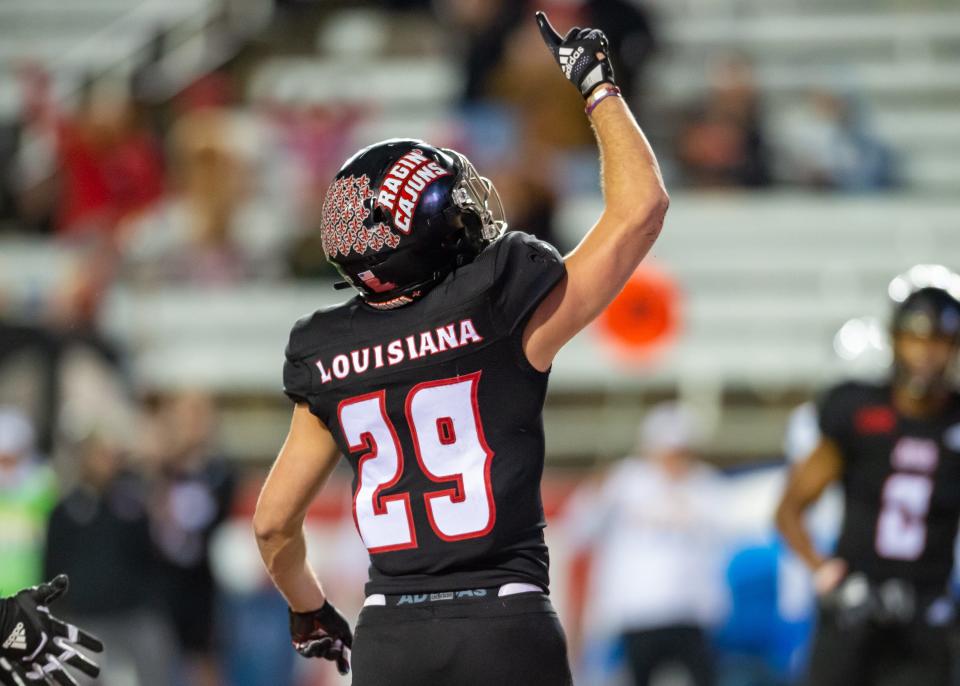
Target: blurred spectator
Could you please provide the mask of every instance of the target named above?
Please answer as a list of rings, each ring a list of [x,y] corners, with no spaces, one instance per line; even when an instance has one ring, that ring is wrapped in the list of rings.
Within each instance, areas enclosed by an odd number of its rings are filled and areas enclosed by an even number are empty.
[[[577,538],[590,543],[593,553],[587,614],[596,630],[621,636],[635,685],[647,686],[659,671],[670,666],[685,669],[695,686],[708,686],[714,682],[714,663],[706,631],[721,619],[727,602],[724,585],[721,528],[718,522],[723,507],[721,477],[696,458],[694,451],[702,439],[702,429],[690,408],[670,402],[651,409],[641,427],[638,446],[640,457],[628,457],[611,470],[585,515]]]
[[[65,113],[53,97],[50,75],[39,65],[27,64],[19,70],[22,103],[18,122],[4,130],[0,143],[9,153],[0,167],[6,190],[6,210],[28,227],[45,231],[52,224],[57,233],[66,236],[90,235],[109,236],[121,218],[146,208],[163,193],[163,164],[158,141],[142,123],[126,93],[112,83],[89,81],[82,87],[76,112]]]
[[[51,454],[54,440],[56,419],[55,410],[59,395],[58,369],[56,365],[58,342],[46,328],[21,324],[0,315],[0,404],[7,403],[16,404],[32,419],[31,426],[36,445],[41,453]]]
[[[0,313],[0,395],[30,410],[41,452],[57,457],[57,440],[72,440],[89,432],[92,427],[110,427],[112,431],[125,428],[130,420],[129,387],[120,349],[97,329],[100,302],[107,292],[106,284],[112,273],[111,259],[108,254],[92,250],[59,271],[65,272],[59,283],[53,285],[53,291],[38,299],[34,293],[28,293],[25,302],[16,302],[11,297],[10,316]],[[40,321],[36,324],[20,323],[20,319]]]
[[[326,259],[321,240],[322,204],[329,184],[347,156],[353,152],[351,147],[356,129],[371,115],[368,109],[354,105],[302,105],[265,102],[259,108],[264,123],[271,128],[276,145],[267,159],[268,169],[264,170],[265,182],[271,186],[266,192],[272,198],[271,208],[286,203],[295,215],[290,219],[300,228],[286,250],[291,274],[298,278],[331,277],[336,273]]]
[[[185,659],[189,685],[214,686],[220,682],[214,647],[214,625],[217,591],[211,568],[209,547],[212,534],[229,514],[234,493],[234,478],[225,458],[216,452],[214,441],[216,428],[216,411],[211,397],[199,392],[183,392],[162,402],[152,430],[160,432],[156,468],[152,490],[151,522],[152,536],[162,557],[161,573],[157,588],[171,615]]]
[[[32,230],[46,232],[52,231],[55,212],[56,185],[54,180],[58,137],[58,118],[52,97],[50,76],[40,65],[26,62],[17,72],[21,96],[18,118],[3,128],[0,159],[0,173],[4,174],[0,181],[4,188],[4,216],[10,216],[17,219],[17,223]]]
[[[515,2],[511,0],[442,0],[436,3],[438,11],[450,27],[450,35],[455,36],[455,48],[462,50],[463,70],[463,89],[461,97],[464,104],[470,104],[482,99],[491,73],[502,59],[507,38],[529,13],[524,2]]]
[[[58,148],[59,190],[58,232],[67,235],[111,233],[121,219],[145,208],[160,197],[163,191],[163,167],[159,144],[137,118],[127,95],[108,84],[94,84],[82,98],[78,112],[61,123]]]
[[[530,154],[536,155],[555,149],[563,150],[593,144],[593,139],[588,122],[583,115],[583,103],[580,94],[561,78],[556,78],[556,67],[544,46],[535,22],[526,20],[506,35],[502,59],[492,68],[482,91],[488,101],[510,108],[518,119],[518,141],[526,147],[512,153],[519,159],[527,160]],[[537,156],[529,164],[533,167]]]
[[[50,363],[55,366],[56,386],[50,409],[56,421],[58,442],[70,443],[94,432],[102,434],[105,440],[126,445],[134,418],[134,411],[131,405],[131,390],[122,349],[99,329],[100,307],[109,290],[109,282],[113,279],[114,263],[112,251],[101,251],[98,244],[83,250],[51,294],[45,313],[47,334],[55,343]],[[59,451],[55,445],[54,456],[59,457]]]
[[[567,247],[560,243],[554,227],[554,222],[557,205],[557,197],[552,187],[543,178],[524,169],[522,163],[497,170],[495,182],[496,189],[503,189],[501,193],[502,200],[507,211],[506,216],[510,229],[524,231],[552,244],[562,250]]]
[[[783,124],[783,176],[789,181],[810,187],[846,191],[863,191],[887,189],[897,185],[896,159],[890,148],[871,131],[864,106],[850,97],[845,97],[825,90],[811,92],[802,107],[793,108]]]
[[[37,460],[33,427],[23,413],[15,407],[0,406],[0,562],[0,595],[9,594],[21,588],[41,582],[44,534],[47,519],[56,502],[56,484],[51,470]]]
[[[612,59],[616,71],[617,81],[625,95],[635,107],[643,108],[644,98],[645,72],[650,60],[657,48],[656,26],[646,0],[585,0],[589,18],[584,24],[602,28],[607,36],[614,53]]]
[[[704,188],[758,187],[769,185],[771,181],[762,102],[754,77],[753,68],[749,61],[739,56],[732,56],[718,61],[711,75],[711,82],[705,101],[693,107],[681,128],[677,145],[678,161],[686,183],[690,186]]]
[[[139,281],[168,281],[212,284],[233,283],[246,278],[282,273],[285,251],[290,239],[287,222],[266,204],[257,200],[254,191],[253,147],[262,133],[255,123],[230,110],[205,104],[201,107],[187,112],[176,122],[170,135],[174,193],[145,214],[134,219],[124,230],[123,250],[129,274]]]
[[[143,482],[127,470],[124,458],[117,446],[98,435],[90,435],[75,445],[74,454],[79,472],[78,485],[55,507],[48,529],[45,568],[47,577],[66,572],[71,578],[71,592],[62,603],[65,617],[76,620],[105,642],[102,683],[108,686],[134,683],[140,686],[169,686],[172,682],[169,667],[176,662],[171,629],[155,605],[155,558],[150,541]]]
[[[75,245],[74,256],[69,265],[63,270],[44,304],[43,319],[61,336],[100,339],[99,326],[100,309],[115,275],[115,252],[105,240],[92,239]]]

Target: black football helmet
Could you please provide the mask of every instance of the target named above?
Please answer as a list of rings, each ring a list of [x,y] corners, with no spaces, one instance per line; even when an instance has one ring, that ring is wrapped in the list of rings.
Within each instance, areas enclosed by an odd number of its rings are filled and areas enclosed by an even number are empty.
[[[939,265],[919,265],[910,269],[906,274],[896,277],[890,285],[889,293],[894,303],[894,310],[891,324],[893,333],[908,333],[922,337],[941,337],[960,343],[960,276]]]
[[[506,226],[499,196],[488,178],[480,176],[466,157],[450,149],[437,148],[417,139],[391,139],[364,148],[344,163],[327,192],[322,213],[322,242],[328,260],[372,308],[391,309],[413,302],[459,266],[472,261],[481,250],[499,237]]]
[[[894,374],[899,383],[916,397],[922,397],[949,387],[956,362],[956,352],[960,347],[960,276],[939,265],[918,265],[892,281],[888,291],[895,304],[891,324],[891,332],[894,338]],[[945,368],[916,369],[910,367],[897,350],[896,337],[904,334],[926,339],[939,339],[948,341],[954,351]]]

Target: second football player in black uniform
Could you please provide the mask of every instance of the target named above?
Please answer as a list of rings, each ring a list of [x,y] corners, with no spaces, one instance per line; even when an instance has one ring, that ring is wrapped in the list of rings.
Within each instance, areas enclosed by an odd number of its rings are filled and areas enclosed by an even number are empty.
[[[960,305],[957,284],[960,278],[941,268],[921,268],[910,273],[932,273],[942,277],[934,284],[899,278],[892,290],[903,298],[895,307],[892,325],[894,368],[889,384],[845,383],[826,393],[818,409],[822,439],[811,455],[793,471],[777,513],[777,522],[788,543],[811,568],[821,602],[808,679],[810,686],[947,686],[951,684],[948,630],[953,614],[951,605],[944,597],[953,562],[960,507],[960,398],[950,382],[960,343]],[[843,484],[845,511],[840,537],[833,555],[827,560],[815,549],[803,523],[803,510],[837,479]]]
[[[514,684],[560,686],[571,683],[564,636],[548,598],[548,561],[539,488],[545,455],[541,416],[550,365],[560,348],[604,309],[657,239],[668,203],[655,157],[614,84],[606,37],[594,29],[573,29],[562,39],[538,12],[541,34],[563,72],[581,91],[602,152],[605,212],[577,248],[564,259],[551,247],[520,231],[506,234],[495,190],[460,153],[411,140],[391,140],[363,149],[344,164],[325,197],[322,241],[330,261],[360,294],[349,302],[301,318],[291,333],[284,373],[285,392],[296,402],[290,432],[262,492],[254,525],[265,564],[290,606],[293,641],[299,653],[334,660],[345,673],[353,647],[354,686]],[[348,623],[330,604],[307,562],[302,527],[304,512],[342,453],[354,471],[353,515],[371,559],[367,598],[357,626],[355,646]]]

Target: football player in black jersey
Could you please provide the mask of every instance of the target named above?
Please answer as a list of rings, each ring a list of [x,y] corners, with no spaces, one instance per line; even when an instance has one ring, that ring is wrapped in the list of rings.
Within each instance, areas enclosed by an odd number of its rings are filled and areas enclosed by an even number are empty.
[[[951,683],[948,632],[954,610],[945,595],[953,561],[960,506],[960,397],[950,383],[960,343],[960,278],[941,267],[921,266],[894,281],[890,291],[896,302],[892,323],[894,363],[891,381],[882,385],[840,384],[825,394],[818,409],[822,439],[810,455],[793,470],[777,512],[777,524],[788,543],[812,570],[821,606],[808,677],[810,686],[946,686]],[[803,523],[803,512],[832,482],[840,480],[845,497],[845,515],[835,552],[827,559],[814,547]]]
[[[341,167],[325,199],[322,232],[326,255],[359,294],[345,303],[301,318],[291,331],[284,370],[284,390],[295,402],[291,429],[260,495],[254,525],[267,570],[288,602],[294,645],[301,654],[332,659],[345,673],[351,647],[355,686],[513,684],[558,686],[571,683],[564,636],[548,598],[548,561],[539,488],[544,460],[542,413],[549,369],[558,350],[612,301],[659,234],[668,202],[655,156],[616,88],[605,35],[596,29],[573,29],[561,38],[539,12],[536,17],[545,43],[565,75],[581,92],[601,150],[605,210],[578,247],[564,259],[550,246],[521,231],[507,233],[495,189],[460,153],[413,140],[389,140],[361,150]],[[333,608],[307,562],[302,526],[307,507],[343,453],[353,470],[353,516],[371,559],[367,596],[353,639],[347,621]]]

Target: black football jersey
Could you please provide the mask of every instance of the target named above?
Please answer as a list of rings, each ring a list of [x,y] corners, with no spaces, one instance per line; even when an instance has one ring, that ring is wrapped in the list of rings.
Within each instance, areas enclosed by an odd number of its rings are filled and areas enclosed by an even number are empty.
[[[847,383],[834,388],[824,396],[819,409],[821,431],[838,445],[844,461],[842,482],[845,495],[845,516],[835,554],[847,562],[852,571],[861,571],[878,582],[892,577],[910,580],[920,588],[936,593],[945,587],[953,565],[955,539],[960,518],[960,397],[953,395],[946,409],[938,417],[918,419],[900,415],[892,405],[892,387]]]
[[[371,309],[359,297],[300,319],[291,331],[284,370],[284,391],[296,402],[304,402],[331,431],[353,471],[353,517],[372,559],[367,593],[407,593],[476,588],[522,581],[548,587],[548,563],[540,489],[544,458],[542,415],[548,376],[531,367],[522,348],[523,326],[537,305],[566,273],[557,250],[527,234],[512,231],[490,245],[471,263],[459,268],[413,305],[387,311]]]

